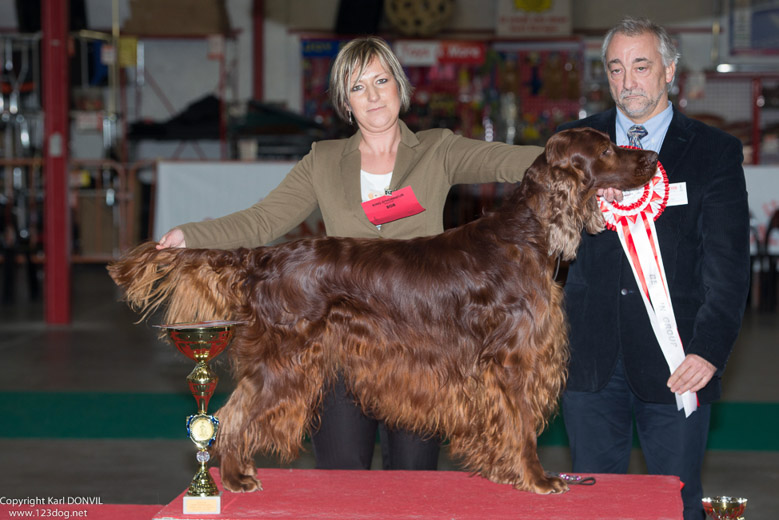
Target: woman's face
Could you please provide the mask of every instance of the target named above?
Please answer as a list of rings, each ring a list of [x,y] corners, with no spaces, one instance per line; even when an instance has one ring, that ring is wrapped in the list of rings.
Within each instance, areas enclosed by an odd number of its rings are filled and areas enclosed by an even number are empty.
[[[362,131],[370,133],[379,133],[390,129],[397,125],[401,105],[397,83],[394,78],[382,65],[379,59],[375,58],[369,62],[362,75],[352,83],[349,93],[349,101],[353,116]]]

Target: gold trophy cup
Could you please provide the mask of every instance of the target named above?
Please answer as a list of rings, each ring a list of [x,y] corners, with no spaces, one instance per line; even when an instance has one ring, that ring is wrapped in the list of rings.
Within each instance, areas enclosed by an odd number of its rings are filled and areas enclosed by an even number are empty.
[[[195,323],[181,323],[158,326],[167,332],[169,338],[181,352],[197,364],[187,377],[188,385],[197,405],[197,413],[189,416],[186,423],[188,436],[198,448],[196,459],[201,466],[193,478],[184,498],[183,514],[221,514],[221,498],[219,490],[208,470],[208,463],[210,456],[208,450],[216,438],[220,424],[217,418],[207,413],[208,405],[218,382],[218,377],[207,364],[227,348],[233,336],[234,326],[241,322],[225,321],[207,321]]]
[[[702,501],[704,509],[708,516],[715,520],[736,520],[742,518],[747,503],[747,499],[743,498],[724,496],[717,496],[713,497],[704,497]]]

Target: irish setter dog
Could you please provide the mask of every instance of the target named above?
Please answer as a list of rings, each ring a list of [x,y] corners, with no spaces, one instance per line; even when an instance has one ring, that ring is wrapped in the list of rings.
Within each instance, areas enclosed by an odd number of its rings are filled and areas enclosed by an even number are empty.
[[[297,455],[308,429],[316,427],[316,411],[328,382],[340,373],[363,410],[393,426],[447,438],[451,454],[463,462],[464,467],[494,481],[541,494],[567,491],[567,483],[544,472],[537,455],[537,438],[555,409],[567,374],[568,346],[561,287],[554,279],[556,258],[574,259],[583,229],[595,234],[604,228],[595,197],[596,189],[610,187],[626,190],[644,185],[656,172],[655,152],[618,148],[606,135],[591,129],[574,129],[555,134],[501,209],[439,235],[403,240],[322,237],[304,239],[273,246],[236,250],[180,249],[156,250],[154,243],[143,244],[109,267],[111,277],[125,292],[127,302],[146,317],[163,305],[166,323],[221,319],[240,320],[230,352],[236,387],[226,404],[217,413],[222,428],[212,449],[220,459],[223,484],[227,490],[248,492],[260,488],[253,457],[259,450],[289,461]]]

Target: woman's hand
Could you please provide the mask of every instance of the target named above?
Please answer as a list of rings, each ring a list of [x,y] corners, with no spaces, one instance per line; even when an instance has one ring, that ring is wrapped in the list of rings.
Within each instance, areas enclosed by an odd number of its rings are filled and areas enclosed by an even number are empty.
[[[156,246],[156,249],[160,250],[168,248],[185,248],[186,246],[184,235],[182,231],[178,228],[173,228],[162,237]]]

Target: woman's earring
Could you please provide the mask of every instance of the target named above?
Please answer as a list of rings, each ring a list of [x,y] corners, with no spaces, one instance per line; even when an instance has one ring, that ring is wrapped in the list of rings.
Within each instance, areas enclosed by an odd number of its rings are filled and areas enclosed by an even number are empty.
[[[352,112],[350,111],[348,112],[349,118],[349,124],[353,124],[352,116]]]

